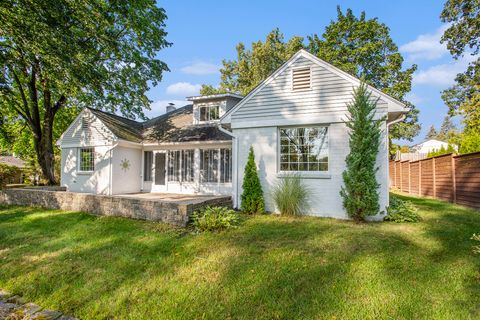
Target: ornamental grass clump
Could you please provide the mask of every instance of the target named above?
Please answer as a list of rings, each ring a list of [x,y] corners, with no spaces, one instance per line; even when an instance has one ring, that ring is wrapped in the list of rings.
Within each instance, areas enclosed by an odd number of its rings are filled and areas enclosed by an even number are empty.
[[[273,200],[276,206],[282,215],[299,215],[305,213],[308,208],[309,204],[310,191],[298,175],[292,174],[284,177],[280,178],[273,188],[272,195]]]
[[[258,175],[253,148],[250,147],[247,164],[246,163],[242,187],[243,188],[243,192],[241,196],[241,208],[244,213],[249,214],[261,214],[265,212],[264,205],[264,201],[263,192],[260,180]]]

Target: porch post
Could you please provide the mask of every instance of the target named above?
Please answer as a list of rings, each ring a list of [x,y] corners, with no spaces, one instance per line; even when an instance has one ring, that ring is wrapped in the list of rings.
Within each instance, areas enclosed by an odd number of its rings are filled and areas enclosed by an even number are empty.
[[[194,176],[195,192],[200,192],[200,149],[196,148],[195,150],[194,148]]]

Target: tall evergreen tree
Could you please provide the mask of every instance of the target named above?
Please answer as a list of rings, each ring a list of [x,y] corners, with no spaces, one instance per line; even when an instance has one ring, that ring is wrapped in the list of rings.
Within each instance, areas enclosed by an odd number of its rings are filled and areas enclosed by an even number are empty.
[[[451,120],[451,118],[448,114],[444,119],[441,126],[439,131],[437,137],[438,140],[447,142],[452,133],[456,131],[456,127],[455,126]]]
[[[254,154],[253,147],[250,147],[247,164],[246,163],[244,177],[242,186],[243,190],[241,197],[241,205],[242,211],[248,214],[259,214],[264,213],[264,203],[263,192],[260,181],[257,171],[257,167],[255,163],[255,158]]]
[[[346,159],[346,169],[343,173],[344,186],[342,188],[340,193],[343,198],[343,204],[349,216],[358,221],[363,221],[368,216],[379,214],[379,197],[378,190],[379,184],[376,179],[375,175],[378,169],[376,165],[376,160],[380,144],[381,127],[382,121],[375,119],[376,102],[371,101],[371,94],[367,91],[367,87],[364,83],[355,90],[353,100],[348,106],[348,112],[346,125],[350,129],[349,136],[349,140],[350,152]]]
[[[438,134],[434,126],[432,125],[429,129],[429,131],[428,131],[426,136],[425,139],[426,140],[436,139]]]

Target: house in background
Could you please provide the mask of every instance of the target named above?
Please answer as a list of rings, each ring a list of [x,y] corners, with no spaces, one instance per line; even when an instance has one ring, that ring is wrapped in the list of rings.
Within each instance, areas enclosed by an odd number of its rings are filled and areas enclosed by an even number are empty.
[[[233,94],[190,97],[191,104],[168,112],[164,115],[144,122],[138,122],[93,109],[84,109],[58,141],[62,157],[61,184],[70,191],[112,195],[126,193],[148,192],[231,195],[235,207],[240,207],[244,169],[250,146],[254,149],[260,178],[265,196],[267,211],[276,211],[270,193],[276,182],[287,174],[294,173],[300,175],[312,192],[309,214],[314,215],[347,218],[339,192],[343,183],[342,173],[345,169],[345,159],[349,152],[349,138],[346,124],[347,104],[351,102],[354,88],[360,85],[361,81],[305,51],[301,50],[245,97]],[[383,119],[381,143],[377,159],[381,211],[388,205],[388,125],[402,120],[408,110],[404,104],[369,86],[373,99],[377,100],[376,119]]]
[[[14,155],[7,155],[3,156],[0,156],[0,163],[3,164],[15,167],[19,169],[17,173],[12,177],[8,179],[7,183],[10,184],[22,184],[24,181],[24,170],[26,166],[25,161],[19,158]]]
[[[434,139],[430,139],[423,142],[412,147],[412,151],[416,153],[424,154],[428,154],[429,152],[436,151],[440,150],[442,147],[446,150],[448,148],[449,144],[446,142]],[[451,146],[456,150],[458,150],[458,146],[454,145]]]

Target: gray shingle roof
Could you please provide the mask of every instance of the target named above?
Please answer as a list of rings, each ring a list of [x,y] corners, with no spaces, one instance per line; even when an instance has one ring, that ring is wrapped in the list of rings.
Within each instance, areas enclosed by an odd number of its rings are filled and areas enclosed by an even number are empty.
[[[111,130],[118,138],[129,141],[135,142],[158,143],[185,142],[216,141],[227,141],[232,139],[229,135],[219,130],[216,125],[193,125],[193,105],[187,105],[173,111],[155,118],[143,122],[139,122],[99,110],[89,108],[89,110]]]
[[[25,166],[25,161],[14,156],[0,156],[0,163],[6,164],[12,166],[14,166],[20,168],[24,168]]]

